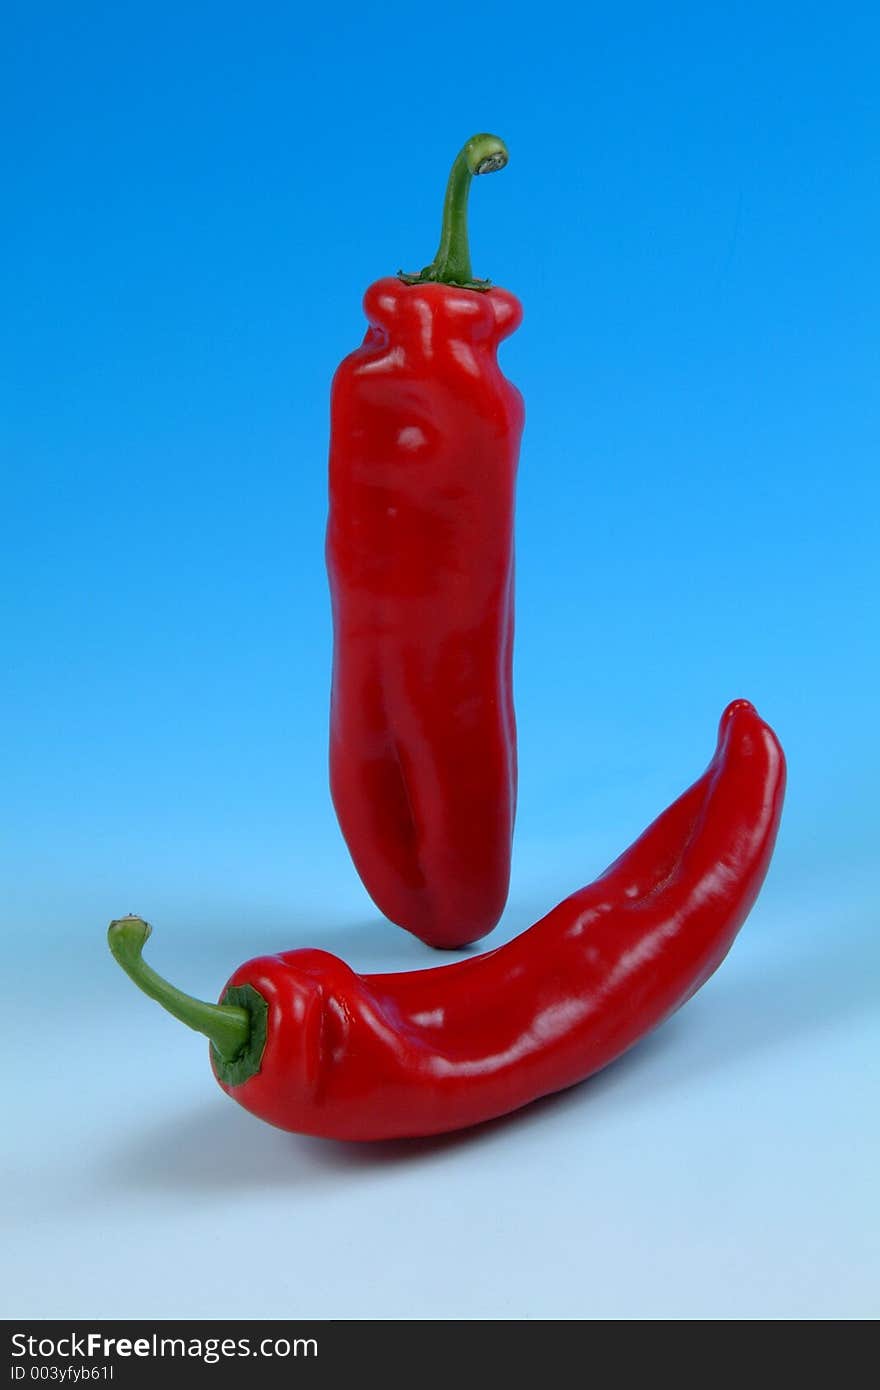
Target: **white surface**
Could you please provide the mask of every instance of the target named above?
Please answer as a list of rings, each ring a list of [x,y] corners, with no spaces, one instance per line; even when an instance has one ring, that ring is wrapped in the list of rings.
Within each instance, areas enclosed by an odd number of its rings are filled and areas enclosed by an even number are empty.
[[[142,999],[97,949],[83,978],[81,949],[35,945],[14,992],[21,1016],[13,1075],[7,1080],[7,1159],[3,1312],[6,1317],[705,1318],[857,1318],[878,1312],[876,936],[860,912],[838,914],[824,950],[814,948],[823,905],[814,903],[812,922],[781,921],[777,898],[758,908],[725,967],[684,1011],[602,1076],[504,1121],[440,1142],[350,1146],[287,1135],[262,1125],[223,1096],[210,1076],[203,1042]],[[185,987],[213,995],[243,955],[241,933],[221,935],[196,959],[192,924],[156,933],[148,949],[153,963]],[[327,927],[321,940],[362,966],[412,963],[420,949],[379,922],[357,930]]]

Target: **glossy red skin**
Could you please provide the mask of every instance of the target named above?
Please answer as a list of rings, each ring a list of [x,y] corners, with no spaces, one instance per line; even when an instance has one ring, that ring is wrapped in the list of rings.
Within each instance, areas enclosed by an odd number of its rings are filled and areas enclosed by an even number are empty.
[[[434,284],[408,286],[390,276],[369,287],[363,303],[370,326],[362,346],[342,362],[334,378],[331,403],[330,502],[326,552],[333,610],[334,640],[330,742],[330,779],[335,811],[356,867],[372,899],[388,918],[435,947],[460,947],[493,929],[507,900],[516,792],[516,739],[512,691],[514,492],[523,414],[522,396],[503,376],[495,359],[498,342],[517,328],[523,314],[516,298],[500,289],[481,292]]]
[[[782,808],[786,767],[779,742],[749,703],[738,700],[723,714],[715,756],[703,776],[661,815],[598,880],[570,897],[513,941],[474,959],[411,973],[359,976],[335,956],[318,950],[300,950],[252,961],[236,972],[229,985],[252,984],[269,1002],[268,1039],[260,1072],[240,1086],[222,1088],[257,1116],[284,1129],[339,1139],[372,1140],[435,1134],[477,1124],[584,1079],[619,1056],[689,999],[721,963],[758,894],[772,854]]]

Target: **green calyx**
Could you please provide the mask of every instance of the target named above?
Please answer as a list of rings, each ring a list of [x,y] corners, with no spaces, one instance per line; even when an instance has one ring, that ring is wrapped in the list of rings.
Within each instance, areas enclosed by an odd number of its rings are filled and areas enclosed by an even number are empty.
[[[467,223],[468,196],[473,177],[503,169],[508,161],[508,151],[500,137],[488,134],[477,134],[467,142],[455,160],[449,177],[444,204],[440,244],[434,260],[417,274],[398,273],[400,280],[409,285],[435,282],[484,292],[492,286],[489,280],[475,279],[472,274]]]
[[[259,1072],[262,1058],[267,1039],[268,1015],[268,1005],[266,999],[253,986],[247,985],[228,987],[223,996],[220,1008],[236,1008],[245,1012],[249,1021],[249,1036],[246,1044],[236,1056],[230,1059],[223,1056],[212,1041],[212,1057],[218,1079],[228,1086],[241,1085]]]
[[[184,1024],[209,1038],[215,1067],[219,1080],[230,1086],[240,1085],[259,1071],[267,1036],[268,1005],[263,996],[250,985],[229,988],[218,1006],[186,995],[154,971],[143,959],[143,949],[152,929],[142,918],[131,915],[111,922],[108,931],[108,944],[116,961],[142,991]]]

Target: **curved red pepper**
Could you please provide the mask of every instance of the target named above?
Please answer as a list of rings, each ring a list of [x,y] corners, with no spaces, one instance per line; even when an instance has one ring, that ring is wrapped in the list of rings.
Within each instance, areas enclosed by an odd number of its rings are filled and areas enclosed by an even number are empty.
[[[582,1080],[620,1055],[690,998],[721,963],[757,896],[770,861],[782,808],[786,768],[779,741],[750,704],[737,700],[722,717],[716,754],[703,776],[661,815],[604,874],[511,942],[472,960],[404,974],[358,976],[338,958],[317,949],[255,959],[235,972],[221,1006],[205,1006],[229,1019],[247,1010],[244,1038],[258,1011],[266,1030],[248,1058],[232,1039],[220,1040],[229,1061],[212,1048],[212,1064],[222,1088],[247,1109],[281,1128],[340,1139],[364,1140],[433,1134],[479,1123]],[[136,971],[120,955],[121,963],[148,992]],[[183,1019],[214,1037],[206,1023]],[[110,928],[124,934],[125,919]]]
[[[512,691],[514,487],[523,417],[522,398],[497,367],[496,346],[521,323],[522,307],[509,292],[437,282],[451,272],[471,284],[469,262],[434,264],[417,277],[381,279],[368,289],[363,303],[370,326],[362,346],[343,361],[334,378],[331,407],[330,496],[327,549],[334,629],[330,754],[331,791],[340,826],[365,887],[386,916],[433,946],[457,947],[478,939],[495,926],[507,898],[516,792],[516,740]],[[495,137],[475,137],[476,147],[486,165]]]

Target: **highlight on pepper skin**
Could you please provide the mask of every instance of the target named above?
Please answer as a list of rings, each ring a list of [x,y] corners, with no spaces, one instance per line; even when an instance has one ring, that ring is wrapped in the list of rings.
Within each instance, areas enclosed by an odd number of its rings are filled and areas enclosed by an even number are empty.
[[[757,897],[772,856],[784,799],[785,761],[779,742],[748,701],[734,701],[722,716],[715,753],[705,772],[601,875],[512,941],[479,957],[418,971],[360,976],[340,959],[321,950],[297,950],[253,960],[234,973],[218,1006],[192,1000],[151,971],[140,954],[150,929],[138,918],[122,918],[110,926],[110,949],[133,980],[172,1014],[211,1039],[211,1062],[220,1087],[257,1116],[283,1129],[338,1139],[371,1140],[434,1134],[478,1124],[584,1079],[616,1058],[688,1000],[719,967]]]

